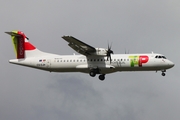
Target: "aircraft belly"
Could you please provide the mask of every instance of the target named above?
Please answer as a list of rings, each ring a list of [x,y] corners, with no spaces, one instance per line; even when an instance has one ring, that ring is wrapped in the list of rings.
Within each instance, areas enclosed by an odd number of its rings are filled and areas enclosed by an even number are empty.
[[[117,68],[117,71],[152,71],[161,70],[165,68],[163,67],[159,67],[153,66],[149,67],[151,66],[146,66],[142,67],[121,67]]]

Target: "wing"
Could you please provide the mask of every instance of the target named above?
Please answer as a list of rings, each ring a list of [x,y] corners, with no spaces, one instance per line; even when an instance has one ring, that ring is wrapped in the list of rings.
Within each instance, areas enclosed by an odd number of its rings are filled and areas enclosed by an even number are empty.
[[[62,38],[68,42],[70,43],[68,45],[77,52],[86,56],[90,55],[95,52],[96,52],[96,49],[93,47],[75,38],[71,36],[63,36]]]

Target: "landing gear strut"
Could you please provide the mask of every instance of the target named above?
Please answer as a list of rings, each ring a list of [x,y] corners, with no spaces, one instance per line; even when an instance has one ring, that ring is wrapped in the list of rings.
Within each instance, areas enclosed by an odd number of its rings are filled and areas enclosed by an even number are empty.
[[[99,78],[102,82],[105,78],[105,74],[101,74],[103,75],[99,75]]]
[[[162,70],[162,74],[160,75],[164,76],[167,75],[165,74],[166,70]]]

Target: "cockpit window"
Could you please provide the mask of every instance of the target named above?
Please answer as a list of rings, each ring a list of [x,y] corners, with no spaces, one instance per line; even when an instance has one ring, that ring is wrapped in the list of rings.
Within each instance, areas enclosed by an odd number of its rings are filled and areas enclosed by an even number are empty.
[[[165,55],[164,57],[163,55],[162,58],[166,59]]]
[[[155,56],[155,58],[161,58],[166,59],[166,57],[164,56],[157,56],[159,55]]]

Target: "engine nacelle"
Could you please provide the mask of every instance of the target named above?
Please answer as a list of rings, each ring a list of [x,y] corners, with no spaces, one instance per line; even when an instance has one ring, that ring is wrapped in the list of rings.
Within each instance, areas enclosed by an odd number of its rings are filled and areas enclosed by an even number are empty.
[[[95,48],[96,50],[95,54],[94,52],[93,55],[102,56],[107,56],[107,49],[103,48]]]

